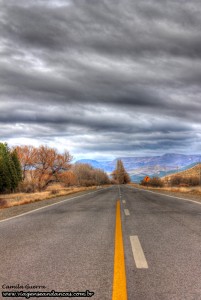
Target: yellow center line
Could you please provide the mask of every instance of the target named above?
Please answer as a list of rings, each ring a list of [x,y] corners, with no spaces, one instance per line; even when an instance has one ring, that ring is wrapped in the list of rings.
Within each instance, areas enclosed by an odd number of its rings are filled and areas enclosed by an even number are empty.
[[[115,243],[114,264],[114,270],[113,285],[113,289],[112,300],[127,300],[126,276],[125,265],[124,254],[124,250],[122,232],[121,218],[120,207],[120,202],[118,199],[117,203],[116,212],[116,222],[115,239]]]

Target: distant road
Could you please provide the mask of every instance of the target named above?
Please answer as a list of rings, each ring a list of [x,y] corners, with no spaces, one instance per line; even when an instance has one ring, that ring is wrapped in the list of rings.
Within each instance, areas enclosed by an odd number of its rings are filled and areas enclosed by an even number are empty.
[[[116,240],[117,200],[120,199],[121,217],[121,223],[123,235],[126,288],[127,299],[125,293],[117,300],[167,300],[201,300],[201,205],[194,203],[148,192],[125,186],[114,186],[103,190],[51,206],[0,223],[0,274],[1,292],[9,290],[6,286],[18,285],[45,286],[46,288],[36,288],[37,291],[88,291],[96,293],[88,299],[104,300],[114,299],[113,288],[113,277],[117,275],[114,271],[114,254],[119,252]],[[26,291],[31,290],[24,288],[10,289],[10,291]],[[72,299],[87,299],[82,297]],[[42,297],[37,299],[50,299]],[[119,258],[120,268],[122,263]],[[12,299],[8,297],[4,298],[0,299]],[[62,299],[58,297],[52,299]]]

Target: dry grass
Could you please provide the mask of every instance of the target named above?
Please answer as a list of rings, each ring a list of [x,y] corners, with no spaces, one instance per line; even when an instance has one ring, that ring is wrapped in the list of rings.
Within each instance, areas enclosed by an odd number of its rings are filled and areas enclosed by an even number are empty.
[[[90,187],[72,187],[66,188],[63,186],[59,184],[55,184],[50,186],[46,189],[47,190],[42,192],[28,193],[17,193],[0,195],[0,209],[27,204],[52,198],[62,196],[73,194],[79,192],[90,190],[94,190],[98,187],[94,186]]]
[[[0,209],[5,208],[9,207],[8,206],[7,200],[3,198],[1,198],[0,201]]]
[[[191,187],[166,187],[168,186],[160,188],[158,187],[148,187],[148,190],[149,189],[151,190],[155,190],[166,191],[176,193],[187,193],[192,194],[201,195],[201,186]],[[137,188],[147,189],[147,188],[147,187],[143,186],[142,186],[138,184],[129,184],[132,186],[139,187]]]
[[[189,169],[172,174],[167,175],[161,178],[162,180],[167,181],[165,180],[170,180],[175,177],[178,176],[180,176],[184,178],[196,177],[199,178],[200,176],[200,172],[201,164],[198,164],[194,166],[189,168]]]

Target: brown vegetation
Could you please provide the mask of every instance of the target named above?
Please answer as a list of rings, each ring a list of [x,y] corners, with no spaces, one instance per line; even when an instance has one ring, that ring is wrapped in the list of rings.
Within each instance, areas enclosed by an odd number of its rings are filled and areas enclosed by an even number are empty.
[[[117,160],[116,164],[116,168],[115,169],[112,173],[113,182],[117,184],[126,184],[130,182],[131,182],[130,176],[129,175],[126,171],[123,164],[122,160]]]
[[[44,189],[50,182],[55,181],[59,181],[59,176],[61,172],[64,172],[70,169],[72,157],[67,150],[63,154],[59,154],[57,150],[50,148],[46,146],[41,146],[38,148],[31,146],[22,146],[20,147],[15,147],[22,167],[23,173],[23,178],[24,180],[22,186],[21,184],[21,189],[25,188],[29,191],[39,190],[40,191]]]
[[[8,206],[7,200],[2,198],[0,198],[0,209],[5,208],[9,207]]]
[[[109,184],[110,182],[110,181],[107,174],[102,170],[98,169],[94,169],[93,167],[88,164],[76,164],[72,167],[72,171],[75,175],[77,179],[77,182],[79,186],[85,186],[100,185]]]
[[[192,187],[188,186],[170,186],[164,185],[163,187],[159,187],[147,186],[148,187],[139,184],[131,183],[130,185],[134,187],[145,189],[149,189],[155,191],[164,192],[162,191],[169,193],[185,194],[190,195],[196,195],[199,199],[201,196],[201,186],[196,186]]]
[[[169,182],[171,186],[198,186],[199,184],[199,177],[194,176],[190,177],[183,177],[180,175],[174,175],[176,176],[172,176]]]
[[[2,208],[6,208],[20,205],[27,204],[52,198],[55,196],[57,197],[59,196],[63,196],[72,194],[88,190],[95,190],[96,188],[95,186],[86,188],[87,187],[81,187],[67,188],[64,186],[60,184],[53,184],[55,185],[50,185],[45,191],[41,192],[37,192],[26,194],[28,193],[16,193],[10,194],[0,195],[0,209]]]
[[[63,172],[60,174],[58,176],[59,181],[62,183],[67,187],[73,186],[77,185],[77,179],[76,174],[75,174],[71,171],[65,171],[67,172]]]
[[[110,180],[107,174],[102,170],[93,168],[93,167],[87,164],[77,164],[71,165],[72,157],[67,150],[62,155],[55,149],[50,148],[46,146],[41,146],[37,148],[32,146],[19,146],[13,149],[19,161],[19,167],[22,181],[18,185],[17,189],[18,193],[0,195],[0,208],[10,207],[34,202],[52,198],[55,197],[68,195],[74,193],[97,188],[96,186],[110,184]]]
[[[44,191],[48,185],[54,182],[58,182],[63,184],[67,187],[76,186],[82,186],[86,187],[90,186],[107,184],[111,182],[110,181],[107,174],[103,171],[99,169],[96,169],[91,166],[87,164],[79,164],[71,165],[72,157],[67,150],[63,154],[59,154],[56,149],[53,149],[46,146],[41,146],[38,148],[31,146],[23,146],[15,148],[18,155],[22,167],[23,173],[23,180],[18,188],[20,192],[32,193],[38,191]]]
[[[141,185],[145,186],[158,187],[163,187],[164,185],[162,181],[159,177],[152,177],[154,178],[150,178],[150,179],[147,183],[145,179],[142,180],[140,184]]]
[[[171,174],[164,177],[161,179],[163,180],[165,184],[177,185],[182,184],[188,184],[192,186],[198,185],[200,182],[201,164],[196,164],[196,165],[186,170],[179,172],[175,174]]]

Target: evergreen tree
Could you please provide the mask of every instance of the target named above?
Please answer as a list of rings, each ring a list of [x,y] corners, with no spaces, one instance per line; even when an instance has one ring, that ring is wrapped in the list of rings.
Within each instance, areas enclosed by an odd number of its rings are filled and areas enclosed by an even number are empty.
[[[21,165],[19,160],[18,155],[16,150],[13,150],[11,153],[11,158],[13,162],[16,172],[17,179],[17,183],[20,183],[18,182],[22,181],[22,170]]]
[[[0,178],[1,182],[0,187],[1,188],[0,192],[4,192],[12,190],[11,189],[11,181],[10,174],[8,166],[8,160],[7,145],[2,143],[0,143]]]
[[[21,171],[19,168],[20,166],[16,153],[11,153],[9,148],[8,148],[7,144],[0,143],[0,191],[1,193],[14,191],[18,185],[21,180]]]
[[[113,171],[112,176],[114,180],[118,182],[118,184],[126,184],[130,182],[131,180],[129,175],[126,171],[124,167],[123,162],[121,160],[117,160],[116,167],[117,168]]]
[[[11,182],[11,191],[14,191],[18,185],[18,179],[17,172],[15,168],[14,162],[13,162],[9,148],[7,148],[7,152],[6,161],[9,173],[9,175]]]

